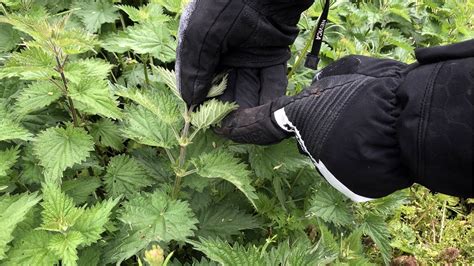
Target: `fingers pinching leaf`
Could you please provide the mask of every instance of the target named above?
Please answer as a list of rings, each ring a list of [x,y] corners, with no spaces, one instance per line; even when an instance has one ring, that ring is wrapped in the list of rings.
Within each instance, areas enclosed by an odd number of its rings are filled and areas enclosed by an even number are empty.
[[[191,121],[192,125],[199,129],[206,129],[212,126],[217,124],[224,118],[233,111],[239,107],[234,103],[224,103],[219,101],[215,99],[213,99],[206,102],[198,108],[199,110],[191,114]]]

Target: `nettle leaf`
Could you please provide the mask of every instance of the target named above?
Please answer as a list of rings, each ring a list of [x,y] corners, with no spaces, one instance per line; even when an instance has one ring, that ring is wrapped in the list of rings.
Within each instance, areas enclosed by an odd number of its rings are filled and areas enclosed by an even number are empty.
[[[347,225],[351,224],[354,220],[353,214],[350,208],[350,204],[345,196],[323,182],[320,187],[315,190],[312,197],[310,201],[310,208],[307,212],[308,216],[321,218],[322,220],[333,223],[337,225]]]
[[[198,250],[204,253],[210,259],[219,263],[224,266],[239,265],[270,265],[266,263],[266,254],[255,247],[251,246],[247,248],[237,243],[233,247],[226,241],[219,239],[211,239],[199,238],[199,242],[195,241],[192,241],[193,246]]]
[[[57,265],[59,258],[52,250],[48,249],[49,242],[52,238],[52,235],[45,231],[37,230],[31,230],[29,234],[27,234],[22,238],[15,242],[15,244],[8,254],[7,265]]]
[[[207,101],[199,107],[199,110],[191,114],[191,121],[192,125],[199,129],[206,129],[212,126],[217,124],[225,117],[230,113],[238,108],[237,104],[231,103],[227,103],[221,102],[215,99]]]
[[[223,179],[231,183],[239,189],[256,208],[254,200],[258,199],[258,197],[255,193],[255,189],[251,184],[250,173],[246,168],[248,166],[241,162],[230,153],[226,151],[217,150],[212,152],[201,155],[198,159],[194,160],[193,163],[197,169],[197,175],[198,173],[201,177]]]
[[[184,5],[188,2],[185,0],[152,0],[151,3],[157,3],[161,5],[167,9],[169,11],[179,14],[182,12]]]
[[[31,140],[32,134],[13,118],[13,117],[8,111],[4,101],[0,98],[0,141],[9,141],[18,139],[28,141],[26,140]]]
[[[19,151],[18,147],[14,147],[9,149],[4,150],[0,150],[0,176],[5,176],[7,175],[7,171],[15,164],[19,157]]]
[[[150,111],[161,121],[167,124],[177,126],[181,123],[183,119],[181,114],[181,110],[183,110],[183,106],[176,99],[172,94],[164,90],[160,89],[155,89],[151,91],[146,91],[135,89],[128,89],[119,85],[116,94],[122,97],[127,98],[131,100]]]
[[[176,140],[177,132],[171,126],[158,119],[155,114],[144,107],[139,105],[133,105],[127,107],[125,111],[125,117],[123,121],[122,130],[124,136],[133,140],[141,144],[169,149],[178,145],[177,138]]]
[[[177,84],[176,74],[175,74],[174,70],[170,70],[160,67],[152,66],[152,70],[158,74],[162,80],[174,94],[179,100],[183,101],[180,94]]]
[[[88,114],[99,115],[106,117],[117,119],[122,117],[120,109],[118,107],[118,103],[116,99],[109,88],[107,81],[91,77],[92,78],[82,79],[76,83],[70,83],[69,91],[69,95],[73,100],[77,109]]]
[[[10,51],[16,47],[20,42],[21,40],[21,36],[18,31],[17,31],[10,25],[2,23],[0,23],[0,52],[6,52]]]
[[[246,213],[236,208],[230,208],[230,206],[224,205],[217,206],[212,206],[198,213],[199,224],[198,227],[199,229],[196,233],[197,236],[208,238],[218,237],[222,239],[230,240],[232,236],[239,235],[242,230],[254,229],[260,227],[260,225],[255,216]]]
[[[64,72],[67,79],[74,83],[79,83],[83,79],[93,78],[102,79],[102,80],[107,78],[113,67],[113,65],[104,60],[93,58],[89,58],[87,59],[80,59],[71,61],[66,64]]]
[[[84,239],[80,244],[87,246],[92,244],[101,239],[101,235],[105,230],[105,224],[109,222],[109,218],[113,208],[119,203],[120,197],[115,199],[111,199],[105,200],[88,209],[85,209],[81,216],[77,220],[73,228],[75,230],[81,233]]]
[[[25,115],[32,112],[39,110],[51,104],[59,99],[63,95],[61,89],[49,81],[39,81],[31,84],[20,92],[15,105],[15,111],[21,115]]]
[[[158,241],[168,242],[172,240],[180,241],[184,241],[189,237],[194,235],[193,231],[197,229],[195,225],[198,222],[191,210],[188,203],[180,200],[174,200],[167,194],[160,189],[151,194],[143,194],[132,199],[124,205],[119,219],[124,223],[130,226],[134,231],[143,229],[147,232],[149,237]]]
[[[183,201],[173,199],[167,194],[160,190],[158,190],[153,193],[146,193],[133,198],[126,202],[121,210],[121,214],[119,218],[125,225],[122,232],[108,248],[104,257],[106,259],[105,263],[119,263],[124,260],[129,258],[143,249],[148,246],[150,242],[158,241],[166,243],[172,240],[179,241],[186,241],[188,237],[193,236],[193,232],[196,228],[195,224],[198,222],[190,208],[188,203]]]
[[[137,8],[132,6],[126,5],[117,5],[117,7],[126,13],[132,21],[142,23],[142,22],[151,21],[167,22],[172,19],[170,17],[163,14],[163,9],[159,4],[150,3],[150,4]]]
[[[96,245],[92,245],[92,246],[84,248],[79,251],[79,260],[77,261],[77,265],[80,266],[98,266],[102,264],[100,264],[101,258],[101,250],[100,246]]]
[[[286,174],[312,165],[308,158],[300,154],[294,140],[287,140],[278,144],[269,146],[251,146],[248,148],[249,162],[256,175],[261,178],[271,179],[273,177],[278,174]]]
[[[59,181],[66,169],[84,161],[90,156],[90,152],[94,150],[94,143],[92,137],[88,135],[84,129],[73,127],[70,123],[64,128],[55,127],[47,129],[38,134],[34,143],[34,152],[41,164],[45,169],[45,176],[46,180]]]
[[[386,265],[390,264],[391,257],[390,235],[387,224],[382,217],[372,214],[367,214],[362,220],[363,222],[360,226],[363,233],[371,237],[374,242],[379,250]]]
[[[78,260],[78,256],[77,247],[84,242],[84,238],[81,233],[75,231],[71,231],[64,234],[56,234],[52,236],[49,242],[48,248],[57,256],[61,258],[62,265],[71,266],[77,265],[76,261]]]
[[[120,155],[112,158],[107,167],[107,172],[104,177],[105,187],[109,197],[116,197],[124,194],[128,196],[135,194],[143,188],[151,185],[154,183],[145,170],[136,159],[126,155]]]
[[[122,151],[124,147],[123,142],[119,126],[109,119],[101,119],[91,125],[90,133],[96,143],[97,144],[106,147],[110,147],[118,151]]]
[[[8,195],[0,196],[0,260],[6,258],[5,254],[9,248],[8,244],[13,238],[13,232],[18,224],[26,218],[26,214],[40,201],[40,197],[35,193],[31,194],[21,194],[12,196]]]
[[[175,60],[176,54],[176,42],[166,24],[158,22],[147,22],[129,28],[127,29],[129,38],[132,40],[131,47],[134,51],[140,54],[149,54],[163,62],[167,62]]]
[[[150,21],[129,27],[123,32],[112,34],[105,38],[102,46],[109,51],[122,53],[129,50],[132,50],[140,54],[149,54],[163,62],[169,62],[175,60],[175,53],[176,41],[172,35],[171,31],[168,29],[167,24],[162,22]]]
[[[84,203],[88,200],[89,196],[93,194],[94,191],[101,186],[101,182],[100,178],[96,177],[80,177],[80,178],[69,180],[64,181],[61,186],[63,191],[67,194],[67,196],[72,198],[76,205]]]
[[[42,223],[41,228],[45,230],[57,232],[65,232],[69,230],[76,222],[79,217],[83,214],[84,210],[80,208],[76,208],[73,200],[64,193],[57,185],[53,184],[43,184],[43,201],[40,205],[43,207],[42,216]]]
[[[0,78],[11,77],[18,77],[22,79],[29,80],[36,80],[41,79],[45,80],[53,76],[57,75],[57,72],[54,70],[55,64],[53,57],[45,52],[40,48],[33,47],[29,47],[19,52],[15,52],[11,54],[5,63],[0,70]]]
[[[75,7],[80,9],[73,12],[80,17],[86,28],[90,32],[97,32],[100,28],[102,24],[107,23],[112,23],[119,18],[118,9],[113,5],[112,1],[108,0],[89,0],[85,1],[78,1],[75,3]]]

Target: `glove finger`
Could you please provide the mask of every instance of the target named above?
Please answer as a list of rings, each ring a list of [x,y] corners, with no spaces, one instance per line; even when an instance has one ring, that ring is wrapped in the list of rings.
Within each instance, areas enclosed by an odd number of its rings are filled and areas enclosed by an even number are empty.
[[[181,16],[178,38],[178,42],[176,62],[175,66],[178,85],[181,95],[188,105],[200,104],[204,101],[210,88],[215,71],[220,61],[222,46],[229,30],[240,13],[235,11],[243,9],[241,1],[222,1],[202,0],[200,1],[191,1]]]
[[[229,74],[228,81],[228,88],[231,92],[228,93],[231,94],[233,90],[234,97],[234,101],[238,104],[240,108],[249,108],[254,107],[259,105],[259,99],[260,83],[259,70],[252,68],[237,68],[232,70]]]
[[[261,69],[260,72],[260,78],[261,86],[259,96],[259,105],[262,105],[272,101],[273,100],[284,95],[286,91],[288,85],[287,74],[287,70],[286,63],[277,65]]]

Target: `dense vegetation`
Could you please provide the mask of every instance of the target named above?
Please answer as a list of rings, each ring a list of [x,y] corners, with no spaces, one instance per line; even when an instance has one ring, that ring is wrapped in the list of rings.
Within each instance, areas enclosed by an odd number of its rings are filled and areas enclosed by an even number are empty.
[[[128,265],[266,265],[365,264],[454,263],[472,264],[474,260],[474,216],[471,211],[474,201],[431,193],[417,186],[369,203],[354,204],[325,183],[306,158],[300,155],[293,140],[269,147],[237,145],[216,136],[209,129],[235,108],[234,104],[210,100],[196,110],[187,110],[177,92],[173,70],[178,20],[185,0],[0,0],[0,215],[0,265],[99,265],[121,263]],[[332,7],[325,45],[322,50],[323,66],[347,54],[362,54],[413,62],[413,48],[448,43],[473,37],[474,5],[472,1],[404,0],[380,1],[336,1]],[[292,48],[294,56],[289,63],[290,93],[296,93],[308,85],[313,74],[301,65],[321,6],[317,2],[300,20],[301,34]],[[225,88],[225,79],[216,83],[209,96],[219,95]]]

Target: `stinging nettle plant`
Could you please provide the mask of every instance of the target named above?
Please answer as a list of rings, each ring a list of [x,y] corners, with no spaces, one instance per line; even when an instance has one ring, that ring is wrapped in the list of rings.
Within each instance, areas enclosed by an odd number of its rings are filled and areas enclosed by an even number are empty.
[[[197,108],[188,109],[177,90],[175,73],[169,70],[174,60],[178,22],[185,0],[118,1],[114,0],[0,0],[0,111],[0,258],[0,265],[289,265],[390,263],[393,246],[405,251],[410,244],[393,230],[400,227],[409,232],[401,217],[414,217],[411,205],[399,211],[407,201],[407,192],[401,192],[375,202],[354,204],[323,181],[306,158],[300,155],[295,142],[290,140],[268,147],[235,144],[217,136],[210,129],[236,108],[235,104],[214,99],[225,91],[226,79],[217,80],[209,95],[209,100]],[[328,43],[323,46],[323,59],[331,61],[346,53],[357,51],[408,59],[413,43],[403,35],[412,28],[380,29],[377,23],[366,20],[377,15],[369,3],[340,3],[330,19],[342,25],[328,29]],[[411,18],[405,9],[411,8],[409,3],[395,1],[392,6],[382,4],[386,25],[405,25]],[[304,51],[311,27],[320,11],[318,3],[302,17],[304,44],[299,39],[294,48]],[[290,76],[297,89],[309,82],[308,73],[299,69],[297,59]],[[432,34],[421,35],[420,41],[431,42],[440,38]],[[446,233],[454,230],[440,226],[440,239],[449,239]],[[418,200],[428,208],[435,209],[434,201]],[[443,218],[451,205],[444,204]]]

